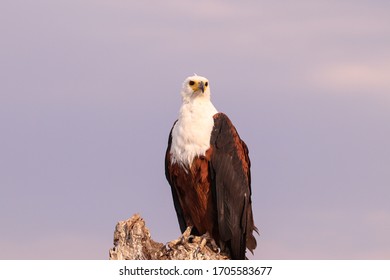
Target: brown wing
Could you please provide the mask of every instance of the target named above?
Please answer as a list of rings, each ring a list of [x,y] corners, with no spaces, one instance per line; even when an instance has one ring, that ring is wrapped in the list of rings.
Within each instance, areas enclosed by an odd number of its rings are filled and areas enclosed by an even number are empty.
[[[176,181],[174,180],[173,179],[173,172],[171,162],[171,157],[170,153],[172,140],[172,131],[177,121],[176,121],[173,126],[170,132],[168,141],[168,145],[165,156],[165,175],[171,187],[171,190],[174,203],[174,207],[176,212],[181,232],[185,231],[187,227],[184,217],[183,212],[178,196],[177,189],[175,186]]]
[[[250,163],[247,146],[240,138],[236,130],[227,116],[222,113],[219,113],[214,116],[214,126],[210,141],[213,148],[213,152],[210,163],[210,172],[214,197],[217,209],[219,234],[221,239],[229,247],[232,259],[245,259],[245,252],[247,247],[252,253],[256,246],[256,241],[253,235],[253,231],[257,229],[254,224],[252,211],[251,192]]]

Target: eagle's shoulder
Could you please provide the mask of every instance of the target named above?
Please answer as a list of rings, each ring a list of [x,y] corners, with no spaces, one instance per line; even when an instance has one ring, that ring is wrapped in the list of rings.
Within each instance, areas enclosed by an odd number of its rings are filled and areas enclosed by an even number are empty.
[[[213,115],[213,117],[214,121],[218,121],[227,120],[231,121],[230,120],[226,114],[222,112],[219,112]]]
[[[241,140],[235,127],[227,115],[221,112],[220,112],[213,115],[214,123],[212,133],[210,139],[210,144],[219,144],[220,147],[225,145],[234,146],[241,146],[246,144]]]

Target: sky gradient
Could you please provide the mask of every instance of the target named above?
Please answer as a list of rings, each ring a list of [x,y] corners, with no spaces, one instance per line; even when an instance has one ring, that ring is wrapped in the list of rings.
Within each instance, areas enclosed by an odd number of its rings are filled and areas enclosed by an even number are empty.
[[[164,1],[38,0],[34,1],[6,0],[0,3],[0,184],[0,259],[107,259],[116,222],[138,213],[145,219],[155,241],[165,242],[177,238],[180,234],[169,187],[164,175],[164,157],[169,131],[177,117],[181,101],[179,92],[184,79],[194,73],[208,77],[214,106],[229,116],[249,148],[252,166],[253,212],[260,233],[254,259],[390,259],[390,10],[390,1],[347,1]]]

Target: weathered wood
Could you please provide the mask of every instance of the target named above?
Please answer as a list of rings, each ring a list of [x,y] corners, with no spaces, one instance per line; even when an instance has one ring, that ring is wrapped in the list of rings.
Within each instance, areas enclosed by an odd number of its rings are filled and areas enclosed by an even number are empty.
[[[227,255],[220,254],[218,249],[209,237],[190,236],[191,228],[189,228],[176,240],[171,241],[165,244],[153,241],[149,231],[145,225],[145,221],[141,218],[139,214],[135,214],[129,219],[125,221],[121,221],[117,223],[114,234],[114,247],[109,250],[109,259],[112,260],[221,260],[228,259]]]

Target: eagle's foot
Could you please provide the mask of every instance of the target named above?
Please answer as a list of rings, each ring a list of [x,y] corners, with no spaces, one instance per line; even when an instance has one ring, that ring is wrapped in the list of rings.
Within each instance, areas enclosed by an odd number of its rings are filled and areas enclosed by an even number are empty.
[[[178,239],[170,241],[167,245],[171,248],[176,246],[179,245],[183,245],[189,242],[195,237],[192,235],[191,234],[192,228],[193,227],[189,226]]]
[[[219,253],[221,251],[219,247],[217,245],[215,241],[210,235],[207,231],[206,233],[201,236],[200,237],[201,241],[199,246],[202,250],[207,243],[208,243],[210,248],[214,251]]]
[[[197,236],[195,237],[194,237],[193,241],[198,244],[193,254],[194,255],[194,259],[196,259],[198,258],[198,254],[204,251],[204,247],[205,247],[208,241],[208,239],[204,238],[201,236]]]

